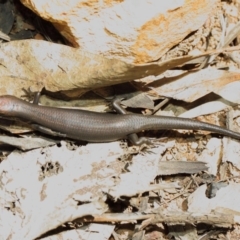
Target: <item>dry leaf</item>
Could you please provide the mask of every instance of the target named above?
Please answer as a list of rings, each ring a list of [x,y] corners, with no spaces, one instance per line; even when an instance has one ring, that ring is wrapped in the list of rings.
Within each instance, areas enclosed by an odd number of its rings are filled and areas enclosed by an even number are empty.
[[[7,136],[0,135],[0,142],[3,143],[8,144],[12,146],[14,146],[25,151],[28,150],[54,145],[58,142],[51,139],[42,138],[30,137],[23,138]]]
[[[32,40],[26,40],[22,41],[14,41],[0,45],[0,72],[1,76],[0,81],[1,86],[0,91],[0,95],[8,94],[20,96],[26,93],[21,90],[31,88],[32,91],[39,91],[44,87],[50,91],[55,91],[81,89],[81,94],[91,89],[130,81],[152,75],[159,75],[167,70],[187,62],[195,58],[223,51],[222,49],[217,51],[212,51],[196,56],[187,56],[169,60],[159,63],[160,62],[138,65],[128,64],[119,60],[103,58],[104,57],[82,52],[81,50],[44,41]],[[234,47],[225,50],[235,50],[238,48]]]
[[[220,89],[215,91],[214,92],[221,96],[223,98],[233,103],[235,103],[240,104],[240,81],[232,82],[235,80],[235,76],[233,80],[231,82]]]
[[[105,192],[115,198],[125,195],[130,196],[156,189],[175,188],[180,187],[176,184],[164,182],[158,184],[151,184],[158,173],[159,155],[166,150],[167,145],[155,147],[152,151],[143,155],[134,156],[133,163],[129,168],[129,172],[122,172],[125,162],[117,160],[127,152],[121,147],[119,142],[99,144],[88,144],[87,146],[76,148],[75,151],[68,148],[65,142],[61,142],[61,147],[57,146],[21,153],[16,151],[10,154],[0,165],[1,184],[0,193],[0,210],[3,217],[0,220],[0,233],[4,232],[4,239],[34,239],[44,233],[62,224],[87,215],[99,215],[107,210],[107,205],[103,203],[106,198]]]
[[[205,115],[218,112],[227,108],[230,106],[230,103],[227,101],[221,98],[217,101],[211,101],[198,106],[187,111],[182,114],[178,115],[178,117],[191,118],[196,118],[196,117]]]
[[[118,176],[121,172],[122,166],[117,167],[115,161],[124,153],[118,142],[106,144],[89,144],[85,147],[80,147],[72,151],[67,147],[65,142],[61,142],[62,147],[54,146],[49,148],[39,149],[23,153],[16,151],[10,154],[0,165],[1,184],[0,193],[0,210],[1,214],[0,223],[0,230],[2,239],[34,239],[46,232],[62,224],[87,215],[96,214],[101,214],[107,210],[107,206],[104,202],[105,194],[111,186],[115,185],[115,180],[110,176]],[[48,171],[42,172],[50,163],[59,170],[52,172],[51,167]]]
[[[192,102],[206,95],[211,92],[219,93],[219,91],[223,89],[224,86],[235,81],[239,81],[240,77],[240,72],[232,72],[224,70],[220,70],[211,68],[207,68],[196,72],[188,72],[175,77],[165,78],[159,79],[147,84],[147,88],[154,89],[153,92],[156,93],[156,92],[161,96],[163,96],[176,99],[181,100],[188,102]]]
[[[224,145],[224,149],[222,159],[223,162],[229,162],[235,167],[240,170],[240,143],[239,141],[231,140],[227,139],[229,138],[224,138],[224,142],[223,140]],[[239,176],[239,172],[238,171],[235,175]]]
[[[58,240],[77,239],[82,240],[86,239],[91,240],[97,239],[100,240],[106,240],[110,239],[111,235],[114,230],[115,226],[114,224],[102,224],[93,223],[89,224],[86,224],[83,226],[76,229],[60,232],[60,233],[41,238],[41,240]]]
[[[205,185],[200,186],[196,191],[189,196],[188,201],[188,212],[192,212],[196,213],[196,212],[200,214],[203,213],[207,214],[221,207],[222,208],[228,208],[229,210],[236,211],[239,216],[240,211],[240,207],[239,203],[240,199],[240,185],[237,183],[230,183],[229,185],[218,190],[215,197],[210,199],[206,197],[206,190],[207,186]]]
[[[206,150],[205,148],[197,160],[200,161],[207,163],[208,171],[211,174],[216,176],[218,171],[219,163],[220,165],[222,146],[222,140],[220,139],[215,138],[211,138],[208,142],[206,146]]]
[[[202,26],[213,12],[215,13],[216,5],[216,0],[172,0],[164,1],[146,0],[132,1],[102,1],[88,0],[87,2],[80,0],[71,1],[67,0],[44,1],[32,0],[21,0],[22,3],[43,18],[48,21],[52,22],[59,31],[73,46],[78,47],[85,51],[110,58],[115,58],[130,63],[143,63],[155,61],[170,49],[177,44],[188,35]]]

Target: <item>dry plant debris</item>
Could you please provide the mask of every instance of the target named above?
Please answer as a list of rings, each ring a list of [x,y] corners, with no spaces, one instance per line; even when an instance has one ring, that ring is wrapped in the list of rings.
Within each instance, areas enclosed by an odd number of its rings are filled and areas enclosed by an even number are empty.
[[[44,138],[40,134],[29,135],[29,129],[15,128],[1,124],[1,143],[10,145],[17,148],[2,151],[0,167],[0,239],[92,239],[197,239],[201,237],[220,239],[228,238],[238,239],[240,218],[239,197],[240,142],[228,138],[210,135],[203,132],[188,131],[144,133],[154,139],[154,146],[130,146],[125,142],[119,142],[83,145],[63,139]],[[240,90],[239,76],[239,46],[240,18],[238,1],[223,1],[200,1],[210,6],[214,3],[214,9],[208,20],[205,14],[197,31],[187,36],[181,36],[182,41],[171,39],[177,45],[167,52],[169,46],[151,56],[157,61],[145,61],[147,57],[142,55],[125,61],[120,57],[106,58],[107,54],[89,53],[83,48],[76,49],[72,47],[36,39],[45,39],[38,34],[35,39],[0,43],[0,95],[9,94],[22,97],[28,89],[38,91],[44,88],[56,97],[53,92],[62,91],[59,97],[78,97],[91,90],[105,98],[117,95],[129,99],[123,103],[128,107],[145,109],[145,114],[169,115],[193,118],[219,125],[227,125],[231,129],[240,132],[239,94]],[[75,100],[67,102],[42,97],[43,104],[52,106],[83,107],[95,111],[104,111],[109,110],[106,102],[94,96],[94,100]],[[0,36],[7,41],[24,28],[33,32],[37,30],[14,10],[17,20],[9,35],[9,29]],[[207,224],[204,229],[200,229],[201,224]],[[159,99],[164,99],[164,103],[158,104]],[[194,1],[184,1],[188,4],[194,4]],[[116,84],[123,84],[116,87],[110,87]],[[159,111],[161,105],[165,111]],[[184,2],[178,1],[179,7]],[[121,92],[121,85],[125,90]],[[165,28],[166,33],[171,37]]]

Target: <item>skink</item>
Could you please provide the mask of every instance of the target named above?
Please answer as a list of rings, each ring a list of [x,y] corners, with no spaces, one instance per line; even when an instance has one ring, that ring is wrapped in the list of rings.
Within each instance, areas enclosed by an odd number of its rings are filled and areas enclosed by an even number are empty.
[[[237,139],[240,139],[240,133],[235,132],[215,125],[189,119],[165,116],[149,116],[134,114],[125,114],[124,110],[116,110],[122,114],[100,113],[82,110],[69,109],[41,106],[29,103],[13,96],[6,95],[0,97],[0,114],[4,116],[14,117],[31,122],[38,126],[38,130],[47,133],[53,131],[69,138],[91,142],[108,142],[124,138],[130,136],[131,141],[135,144],[140,144],[145,142],[146,138],[137,139],[137,135],[135,133],[145,130],[178,129],[197,130],[204,130],[220,134]]]

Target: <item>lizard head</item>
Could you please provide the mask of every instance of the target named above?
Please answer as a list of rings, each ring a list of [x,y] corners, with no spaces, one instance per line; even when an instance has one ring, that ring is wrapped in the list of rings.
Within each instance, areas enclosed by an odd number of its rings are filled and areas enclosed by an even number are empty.
[[[0,96],[0,113],[1,115],[10,116],[15,116],[15,113],[18,108],[19,104],[19,101],[23,101],[13,96],[9,95],[2,95],[4,96]]]

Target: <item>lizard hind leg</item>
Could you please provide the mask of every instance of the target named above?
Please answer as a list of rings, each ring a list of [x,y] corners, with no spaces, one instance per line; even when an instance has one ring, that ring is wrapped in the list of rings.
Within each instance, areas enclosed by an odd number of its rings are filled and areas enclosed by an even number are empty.
[[[152,143],[150,139],[143,137],[139,138],[137,134],[136,133],[132,133],[127,136],[131,143],[135,145],[139,145],[137,146],[144,144],[151,145]],[[120,103],[122,102],[120,101],[124,99],[122,98],[114,98],[112,102],[112,105],[116,112],[120,114],[127,114],[127,111],[122,107],[121,107]]]

